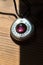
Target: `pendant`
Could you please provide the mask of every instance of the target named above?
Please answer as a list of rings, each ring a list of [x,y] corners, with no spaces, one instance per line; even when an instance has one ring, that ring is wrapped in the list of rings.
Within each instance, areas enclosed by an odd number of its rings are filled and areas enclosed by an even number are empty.
[[[34,26],[30,21],[25,18],[19,18],[14,22],[13,23],[10,30],[11,37],[17,41],[24,41],[30,38],[32,35],[34,31]]]

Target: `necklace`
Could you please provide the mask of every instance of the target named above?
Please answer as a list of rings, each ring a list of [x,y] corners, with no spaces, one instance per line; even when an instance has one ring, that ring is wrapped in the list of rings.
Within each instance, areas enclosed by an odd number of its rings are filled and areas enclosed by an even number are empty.
[[[15,9],[18,16],[18,17],[15,14],[12,14],[12,13],[5,13],[5,12],[0,12],[0,14],[3,14],[3,15],[11,15],[11,16],[14,16],[16,18],[16,21],[13,22],[13,24],[11,25],[11,28],[10,28],[10,34],[13,39],[20,42],[26,41],[27,39],[31,38],[32,35],[33,35],[33,32],[34,32],[34,25],[31,23],[31,21],[26,18],[23,15],[18,14],[17,10],[16,1],[15,0],[12,1],[14,2]],[[19,18],[18,17],[19,17]]]

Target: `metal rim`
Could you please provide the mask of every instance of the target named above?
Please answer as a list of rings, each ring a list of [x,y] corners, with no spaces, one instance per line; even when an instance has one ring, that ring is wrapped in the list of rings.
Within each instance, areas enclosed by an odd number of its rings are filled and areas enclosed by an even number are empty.
[[[30,21],[24,18],[20,18],[18,19],[12,24],[11,28],[10,32],[11,30],[11,36],[15,39],[19,41],[25,40],[26,39],[30,37],[34,29],[34,27],[30,22]],[[25,33],[21,34],[19,34],[16,30],[16,26],[20,23],[24,23],[27,27],[27,29]]]

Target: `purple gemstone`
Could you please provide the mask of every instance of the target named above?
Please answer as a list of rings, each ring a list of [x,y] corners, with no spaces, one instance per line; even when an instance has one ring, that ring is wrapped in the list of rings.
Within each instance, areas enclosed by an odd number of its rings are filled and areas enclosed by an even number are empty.
[[[17,25],[16,30],[18,33],[24,33],[26,30],[26,25],[22,23],[21,23]]]

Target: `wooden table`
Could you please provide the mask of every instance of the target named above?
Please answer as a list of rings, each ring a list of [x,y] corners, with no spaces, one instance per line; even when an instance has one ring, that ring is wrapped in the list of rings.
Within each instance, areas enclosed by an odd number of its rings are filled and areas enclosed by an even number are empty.
[[[36,24],[36,29],[37,29],[35,38],[34,39],[32,42],[33,43],[29,43],[29,40],[28,43],[29,45],[25,46],[20,46],[16,44],[15,43],[11,38],[10,35],[10,28],[13,22],[16,20],[15,17],[11,16],[3,15],[0,14],[0,65],[43,65],[43,23],[39,23],[38,27],[37,25],[37,21]],[[0,0],[0,12],[14,13],[16,14],[14,6],[13,0]],[[19,9],[19,0],[16,0],[17,6],[18,11]],[[34,1],[35,0],[33,0],[33,1]],[[33,12],[34,12],[34,11],[33,10]]]
[[[13,21],[17,20],[12,16],[10,16],[2,15],[0,13],[0,65],[19,65],[20,61],[20,49],[19,45],[15,44],[15,42],[13,42],[10,36],[10,28],[13,22]],[[0,11],[2,12],[15,13],[16,14],[14,6],[13,0],[0,0]],[[17,2],[16,1],[17,5],[17,9],[19,5],[19,3],[18,5],[19,1],[20,0],[16,0]]]

